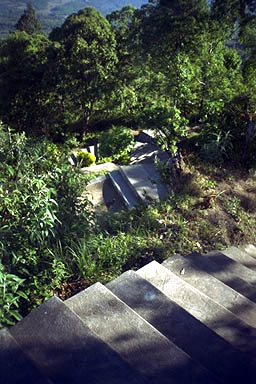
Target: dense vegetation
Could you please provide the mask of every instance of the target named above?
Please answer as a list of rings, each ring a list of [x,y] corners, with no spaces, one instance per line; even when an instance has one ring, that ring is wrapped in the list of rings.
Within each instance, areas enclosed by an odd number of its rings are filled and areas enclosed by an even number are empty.
[[[98,280],[104,282],[128,268],[140,266],[154,258],[160,260],[176,252],[186,253],[195,249],[202,251],[242,241],[255,241],[256,205],[255,201],[256,129],[255,119],[256,101],[255,0],[213,0],[210,7],[206,0],[177,0],[171,1],[152,1],[138,9],[128,6],[104,16],[93,8],[88,7],[67,17],[62,25],[52,30],[49,37],[42,33],[33,8],[30,4],[16,26],[16,30],[1,43],[0,50],[0,247],[0,325],[10,324],[55,292],[64,297],[77,286],[81,288]],[[177,175],[160,164],[162,175],[173,191],[168,202],[137,208],[133,211],[97,216],[83,192],[88,180],[77,168],[72,168],[67,161],[70,148],[83,145],[90,139],[97,137],[102,143],[100,157],[127,162],[133,143],[131,130],[152,129],[160,145],[172,155],[181,147],[186,156],[182,175]],[[236,190],[238,183],[244,190]]]

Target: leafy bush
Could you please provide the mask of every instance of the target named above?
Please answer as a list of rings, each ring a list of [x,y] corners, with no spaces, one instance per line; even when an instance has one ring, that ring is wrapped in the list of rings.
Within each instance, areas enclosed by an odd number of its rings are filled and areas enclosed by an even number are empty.
[[[78,162],[81,167],[88,167],[96,163],[96,157],[92,154],[89,152],[79,151],[77,154],[77,158]]]
[[[5,268],[0,260],[0,306],[1,310],[0,311],[0,328],[5,325],[13,325],[15,322],[15,320],[20,320],[21,318],[18,310],[20,301],[21,298],[28,299],[24,292],[21,291],[24,280],[15,275],[6,273]]]
[[[121,157],[126,155],[130,153],[134,146],[134,139],[132,134],[128,128],[121,126],[112,126],[111,129],[103,133],[100,139],[100,146],[99,150],[101,159],[103,157],[111,157],[115,160],[117,160]]]
[[[124,152],[123,153],[122,152],[118,158],[117,163],[121,165],[129,165],[130,161],[130,155],[128,153]]]
[[[102,164],[110,162],[110,163],[113,162],[113,158],[111,157],[101,157],[97,162],[97,164]]]
[[[56,248],[56,243],[60,242],[62,247],[69,246],[72,239],[84,236],[90,231],[90,224],[91,216],[87,209],[88,204],[86,199],[78,200],[86,185],[86,178],[80,173],[79,169],[72,169],[67,160],[68,155],[53,144],[47,141],[36,141],[28,138],[23,134],[15,134],[5,127],[0,126],[0,139],[1,143],[0,154],[0,257],[3,267],[1,284],[4,285],[3,280],[8,283],[9,296],[6,296],[2,324],[8,324],[20,315],[19,303],[21,298],[19,286],[22,286],[22,293],[29,298],[28,304],[23,303],[24,312],[38,304],[53,291],[56,283],[69,274],[68,265],[65,260],[59,260],[58,255],[51,251]],[[16,312],[13,312],[13,306],[17,306]],[[12,305],[7,305],[11,299]]]

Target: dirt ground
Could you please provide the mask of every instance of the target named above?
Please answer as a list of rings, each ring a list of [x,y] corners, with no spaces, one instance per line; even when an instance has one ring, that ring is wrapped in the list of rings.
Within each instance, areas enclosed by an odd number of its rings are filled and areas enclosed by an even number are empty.
[[[211,180],[214,180],[215,184],[215,189],[213,196],[212,203],[208,210],[208,218],[211,223],[219,227],[222,235],[230,245],[243,245],[248,243],[252,243],[256,244],[256,177],[250,177],[247,172],[235,168],[230,166],[229,168],[220,169],[216,174],[211,176]]]

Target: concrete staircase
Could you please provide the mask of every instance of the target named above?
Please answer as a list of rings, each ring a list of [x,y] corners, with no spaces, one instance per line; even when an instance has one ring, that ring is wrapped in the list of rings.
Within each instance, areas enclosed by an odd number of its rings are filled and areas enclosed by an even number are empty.
[[[125,166],[121,166],[119,169],[108,174],[114,188],[117,192],[128,210],[132,209],[136,205],[140,203],[146,203],[152,201],[157,201],[162,200],[168,197],[168,189],[161,183],[159,174],[158,174],[153,163],[149,163],[145,164],[140,164]]]
[[[64,383],[117,384],[212,384],[217,383],[230,384],[239,383],[254,384],[256,380],[256,255],[254,246],[248,246],[244,249],[232,247],[222,252],[213,251],[205,255],[194,252],[186,256],[175,255],[164,261],[163,265],[153,261],[137,271],[128,271],[106,285],[97,283],[64,302],[55,296],[43,304],[14,326],[0,331],[0,384],[45,384]]]

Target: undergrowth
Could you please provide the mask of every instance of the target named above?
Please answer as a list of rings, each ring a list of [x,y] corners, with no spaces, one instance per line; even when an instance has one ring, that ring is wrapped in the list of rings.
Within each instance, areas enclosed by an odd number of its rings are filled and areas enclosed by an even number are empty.
[[[65,163],[65,157],[61,156],[57,147],[45,142],[36,146],[22,136],[12,136],[6,131],[2,136],[9,150],[7,167],[0,169],[1,175],[0,201],[1,205],[0,246],[1,255],[0,266],[0,326],[11,325],[55,293],[64,300],[97,281],[105,283],[129,269],[138,269],[153,260],[160,262],[176,253],[185,255],[193,251],[205,253],[214,249],[220,250],[231,245],[250,243],[256,243],[256,204],[255,197],[256,189],[254,175],[230,166],[222,167],[206,163],[193,155],[187,157],[182,173],[165,172],[165,181],[169,184],[170,196],[165,202],[139,206],[129,211],[94,213],[86,199],[82,205],[79,200],[88,179]],[[15,151],[10,140],[15,141]],[[6,160],[6,153],[0,153]],[[37,195],[31,193],[37,190]]]

